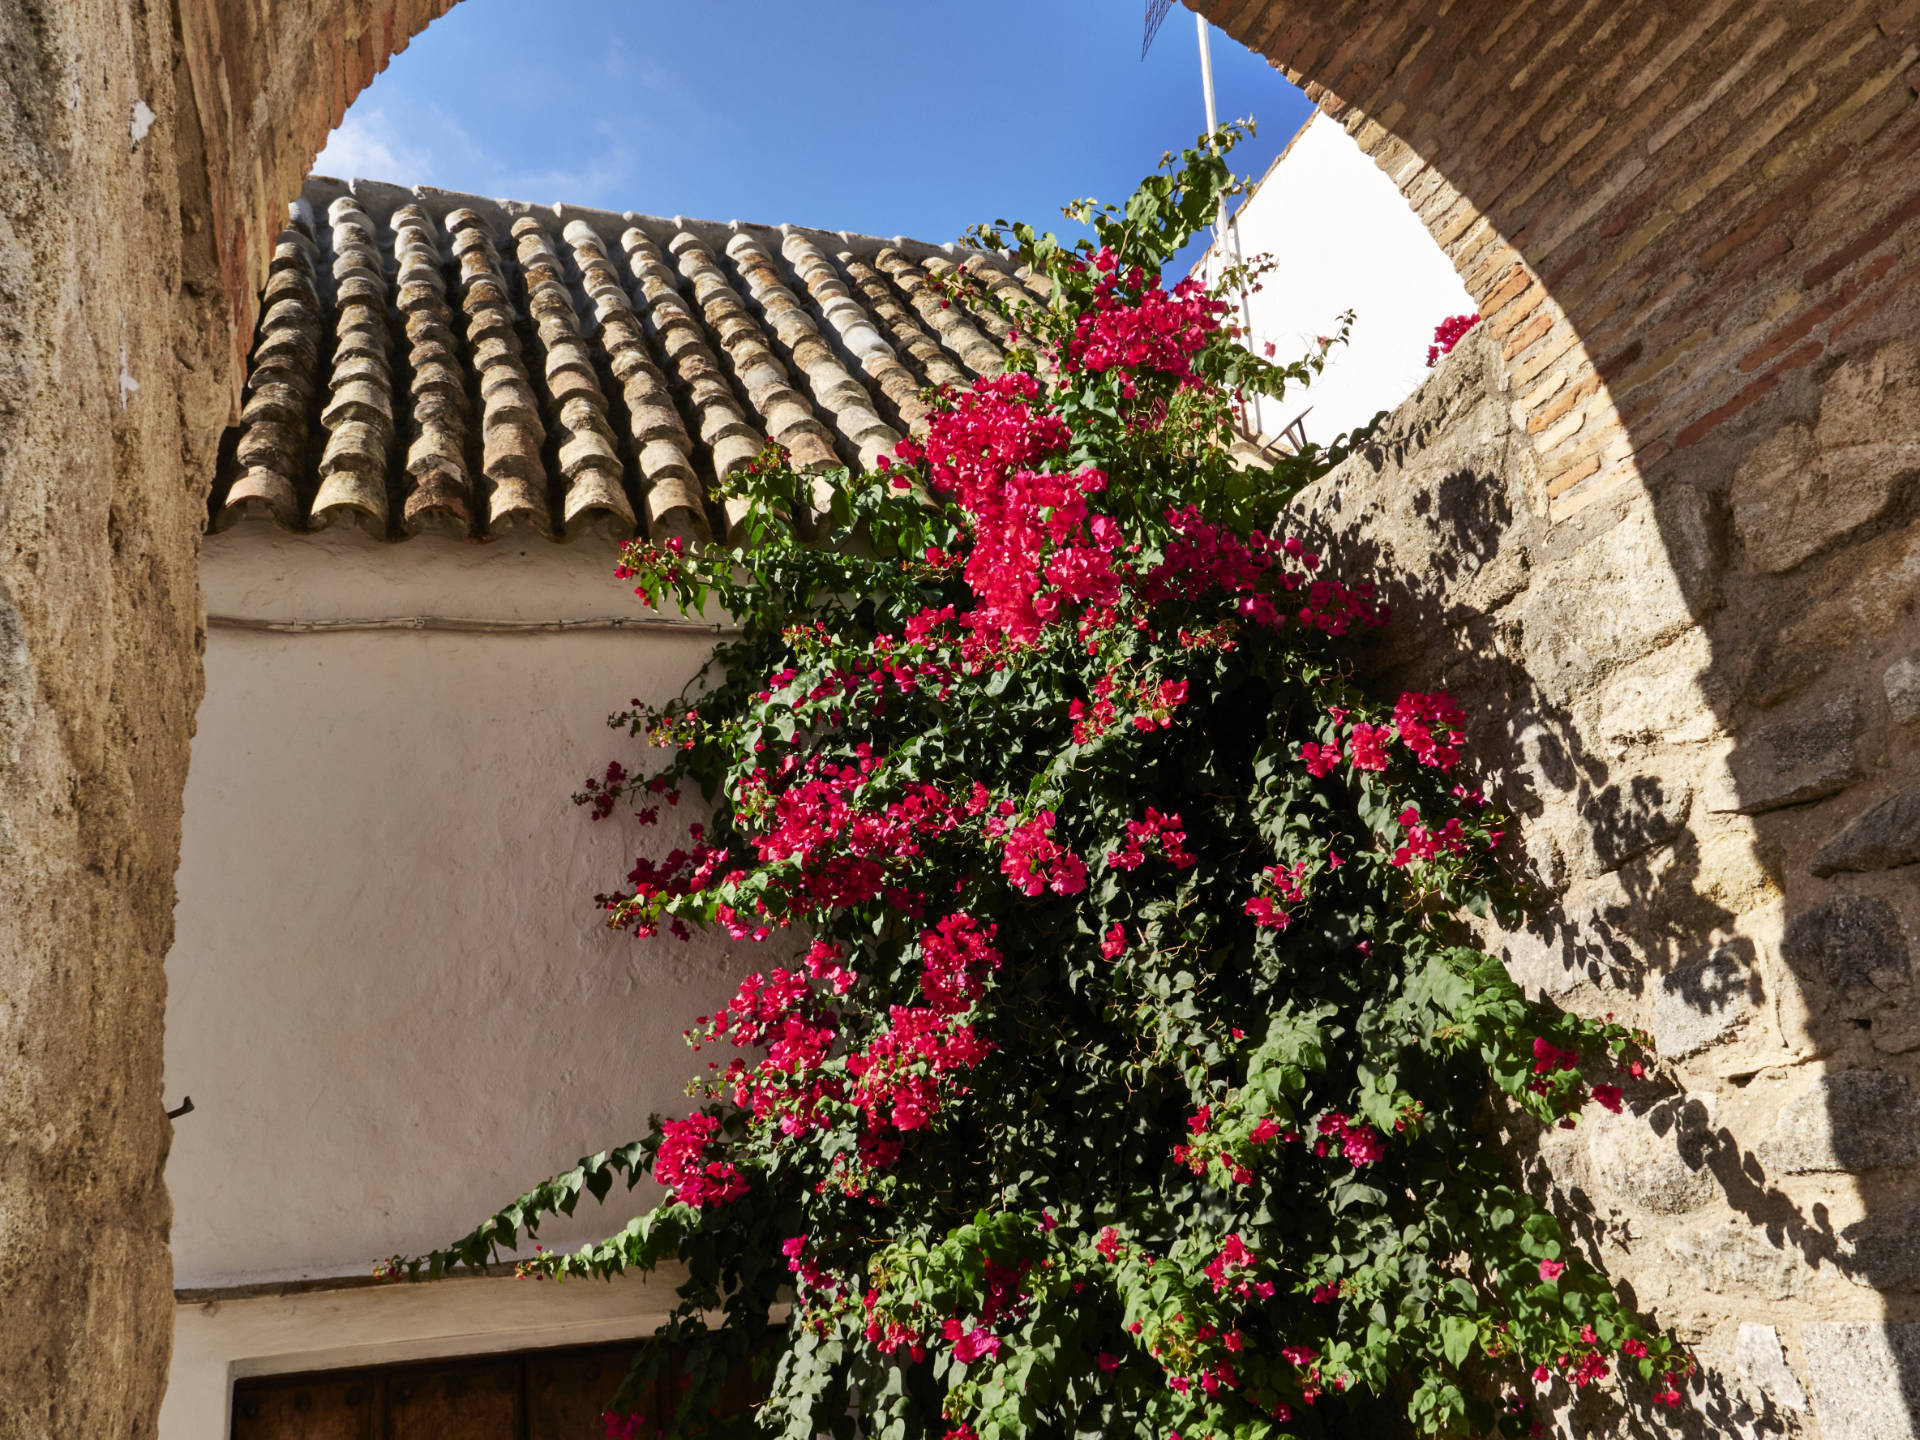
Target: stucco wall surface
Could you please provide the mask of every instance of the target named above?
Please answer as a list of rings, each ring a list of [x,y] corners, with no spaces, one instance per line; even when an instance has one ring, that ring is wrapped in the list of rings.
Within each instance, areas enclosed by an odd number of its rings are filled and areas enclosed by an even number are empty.
[[[1303,424],[1309,439],[1323,444],[1405,400],[1427,377],[1426,355],[1435,326],[1448,316],[1473,313],[1476,305],[1446,254],[1437,247],[1394,183],[1337,122],[1315,113],[1234,214],[1241,256],[1248,262],[1270,256],[1273,269],[1243,301],[1254,348],[1273,343],[1277,361],[1290,362],[1317,348],[1317,337],[1333,335],[1344,311],[1356,313],[1348,344],[1331,351],[1325,370],[1308,386],[1277,401],[1262,399],[1257,420],[1271,436],[1311,405]],[[1230,244],[1211,248],[1202,262],[1206,276],[1217,278],[1233,258]]]
[[[474,547],[427,536],[396,548],[357,535],[287,537],[250,528],[208,540],[204,571],[210,620],[206,686],[188,779],[168,1011],[166,1078],[169,1096],[192,1095],[168,1164],[176,1286],[188,1290],[366,1272],[378,1257],[441,1245],[577,1156],[642,1135],[650,1112],[675,1109],[697,1064],[680,1032],[721,998],[737,965],[722,942],[639,941],[606,929],[591,897],[618,885],[634,854],[683,842],[694,802],[663,810],[664,824],[645,832],[623,814],[595,824],[568,797],[611,757],[633,762],[633,743],[603,723],[632,697],[654,703],[677,693],[707,657],[710,635],[598,630],[241,629],[237,622],[337,625],[402,619],[572,625],[645,614],[612,573],[614,547],[589,541]],[[651,1184],[541,1232],[549,1246],[598,1237],[658,1197]]]
[[[1780,566],[1787,531],[1741,524],[1759,470],[1725,490],[1687,486],[1593,510],[1576,525],[1549,525],[1534,448],[1514,417],[1512,381],[1494,338],[1477,329],[1368,447],[1295,499],[1290,523],[1326,548],[1337,574],[1381,578],[1396,608],[1377,678],[1407,688],[1449,687],[1467,709],[1476,753],[1522,820],[1513,860],[1536,887],[1537,922],[1489,939],[1529,991],[1584,1015],[1612,1014],[1652,1032],[1661,1060],[1655,1081],[1628,1087],[1629,1114],[1591,1113],[1575,1131],[1515,1137],[1533,1180],[1640,1303],[1698,1347],[1708,1371],[1691,1400],[1707,1433],[1896,1440],[1919,1434],[1915,1243],[1920,1227],[1920,998],[1912,990],[1912,951],[1920,936],[1920,821],[1898,819],[1920,804],[1920,716],[1907,678],[1920,668],[1920,568],[1886,560],[1919,544],[1920,453],[1903,440],[1866,438],[1882,405],[1906,434],[1913,356],[1902,340],[1821,372],[1810,420],[1844,406],[1853,423],[1823,451],[1788,420],[1785,440],[1814,467],[1872,469],[1901,504],[1849,530],[1820,563]],[[1570,1436],[1612,1433],[1598,1405],[1564,1418]],[[1782,637],[1823,634],[1822,647]]]

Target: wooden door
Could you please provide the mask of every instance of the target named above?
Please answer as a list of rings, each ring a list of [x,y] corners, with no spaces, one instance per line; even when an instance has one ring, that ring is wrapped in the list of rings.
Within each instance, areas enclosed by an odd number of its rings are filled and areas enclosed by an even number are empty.
[[[604,1412],[640,1346],[651,1342],[637,1340],[583,1348],[538,1351],[409,1365],[240,1380],[235,1386],[231,1440],[605,1440]],[[677,1397],[671,1364],[657,1391],[640,1396],[634,1407],[651,1418],[668,1413]],[[745,1370],[727,1385],[723,1403],[728,1408],[749,1409],[760,1393]]]

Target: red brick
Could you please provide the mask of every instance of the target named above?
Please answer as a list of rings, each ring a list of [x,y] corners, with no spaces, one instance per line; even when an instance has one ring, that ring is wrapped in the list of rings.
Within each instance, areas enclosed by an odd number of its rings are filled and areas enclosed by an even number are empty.
[[[1907,297],[1908,287],[1920,278],[1920,261],[1915,261],[1902,268],[1890,283],[1869,294],[1858,304],[1839,318],[1829,331],[1828,344],[1837,346],[1841,338],[1857,326],[1885,309],[1890,301]]]
[[[1537,434],[1549,428],[1578,405],[1583,403],[1597,393],[1600,387],[1599,377],[1590,372],[1576,384],[1565,388],[1544,404],[1528,419],[1527,426],[1529,432]]]
[[[1503,350],[1503,357],[1510,361],[1536,342],[1548,334],[1553,327],[1553,317],[1551,313],[1541,313],[1508,339]]]
[[[1916,192],[1891,213],[1869,228],[1852,243],[1806,271],[1802,282],[1808,289],[1820,285],[1837,274],[1853,261],[1879,247],[1909,221],[1920,215],[1920,192]]]
[[[1773,334],[1740,362],[1737,368],[1745,373],[1757,369],[1845,308],[1892,267],[1896,256],[1886,255],[1873,262],[1826,301],[1813,307]]]
[[[1878,17],[1878,28],[1890,39],[1900,39],[1911,33],[1920,32],[1920,0],[1901,0],[1901,2],[1887,6]]]
[[[1744,411],[1776,387],[1782,375],[1811,363],[1825,348],[1821,342],[1811,340],[1785,357],[1775,369],[1748,385],[1726,403],[1696,420],[1678,432],[1672,442],[1675,450],[1689,448],[1721,425]]]
[[[1482,315],[1490,334],[1496,339],[1502,338],[1520,326],[1538,311],[1547,297],[1546,289],[1535,282],[1522,296],[1503,307],[1497,314],[1489,314],[1483,310]]]
[[[1479,307],[1483,317],[1492,318],[1510,301],[1515,299],[1527,289],[1530,279],[1524,263],[1515,263],[1481,301]]]
[[[1584,480],[1598,472],[1601,466],[1601,460],[1599,454],[1590,454],[1574,462],[1564,469],[1548,478],[1546,482],[1546,491],[1550,499],[1557,498]]]
[[[1723,237],[1701,254],[1698,262],[1703,270],[1710,270],[1721,260],[1760,234],[1775,218],[1792,212],[1820,182],[1831,179],[1849,157],[1849,151],[1844,147],[1828,158],[1827,164],[1804,173],[1740,226]]]

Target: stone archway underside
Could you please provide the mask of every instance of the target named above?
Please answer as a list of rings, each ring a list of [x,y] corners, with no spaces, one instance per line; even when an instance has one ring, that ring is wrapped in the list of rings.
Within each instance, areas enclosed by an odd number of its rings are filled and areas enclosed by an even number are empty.
[[[151,1434],[169,1339],[160,1028],[181,789],[200,678],[196,548],[215,445],[231,411],[274,233],[313,156],[350,101],[451,0],[15,0],[0,10],[0,737],[0,1309],[35,1321],[0,1325],[0,1435]],[[1507,362],[1516,417],[1532,437],[1543,516],[1574,534],[1650,487],[1689,486],[1711,518],[1755,444],[1788,417],[1810,419],[1826,369],[1911,320],[1920,198],[1915,90],[1920,0],[1664,4],[1651,0],[1211,0],[1199,8],[1304,84],[1396,181],[1465,277]]]

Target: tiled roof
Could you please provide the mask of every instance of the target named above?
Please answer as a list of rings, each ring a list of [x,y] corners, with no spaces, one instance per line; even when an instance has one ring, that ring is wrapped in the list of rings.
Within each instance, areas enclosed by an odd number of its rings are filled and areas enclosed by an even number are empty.
[[[393,541],[430,529],[484,541],[523,527],[557,539],[587,531],[722,536],[729,519],[711,498],[714,478],[753,458],[770,435],[787,447],[798,467],[867,466],[924,421],[923,386],[967,381],[1000,368],[1006,326],[993,314],[943,303],[928,281],[964,265],[995,291],[1036,294],[1006,263],[972,250],[822,231],[517,204],[439,191],[313,177],[277,240],[239,423],[230,434],[211,503],[212,530],[255,516],[300,533],[346,522]]]

